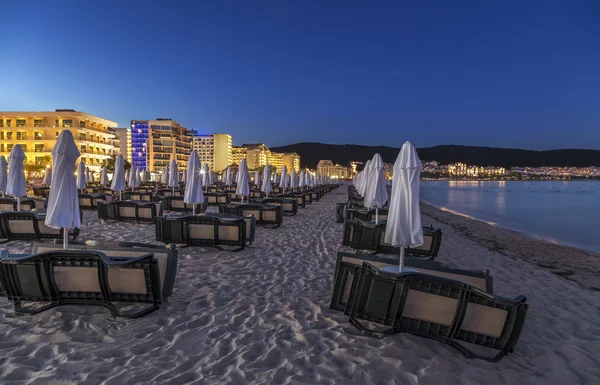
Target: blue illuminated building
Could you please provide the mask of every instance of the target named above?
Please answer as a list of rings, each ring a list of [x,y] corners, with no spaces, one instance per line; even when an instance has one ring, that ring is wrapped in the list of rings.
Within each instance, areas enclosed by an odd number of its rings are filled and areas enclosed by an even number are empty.
[[[148,121],[133,121],[131,125],[132,159],[132,165],[140,169],[147,170],[147,155],[148,133]]]

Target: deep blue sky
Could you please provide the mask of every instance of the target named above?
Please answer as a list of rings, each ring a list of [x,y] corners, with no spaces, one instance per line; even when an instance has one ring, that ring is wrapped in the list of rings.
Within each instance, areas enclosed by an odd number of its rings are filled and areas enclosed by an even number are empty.
[[[575,0],[433,1],[260,1],[198,0],[184,6],[182,1],[53,1],[2,0],[0,4],[0,110],[47,110],[73,108],[114,120],[125,127],[131,119],[173,118],[185,126],[205,132],[231,132],[235,145],[244,142],[264,142],[271,146],[307,141],[400,146],[408,138],[421,147],[442,144],[459,144],[538,149],[561,148],[600,148],[600,2]]]

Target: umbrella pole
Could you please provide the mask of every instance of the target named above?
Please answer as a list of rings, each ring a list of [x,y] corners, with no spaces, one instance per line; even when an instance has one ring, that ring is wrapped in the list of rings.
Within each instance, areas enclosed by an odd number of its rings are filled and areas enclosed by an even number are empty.
[[[193,215],[195,216],[196,215],[195,212],[196,205],[194,203],[193,206]]]
[[[67,228],[63,228],[63,250],[68,250],[68,230]]]
[[[20,197],[18,196],[16,197],[17,203],[17,211],[20,211],[21,209],[20,201]]]
[[[400,252],[399,267],[399,273],[402,273],[404,264],[405,255],[405,251],[406,247],[405,246],[401,246]]]
[[[378,224],[378,207],[376,207],[375,212],[375,224]]]
[[[119,201],[123,200],[122,199],[122,192],[123,191],[119,190]]]

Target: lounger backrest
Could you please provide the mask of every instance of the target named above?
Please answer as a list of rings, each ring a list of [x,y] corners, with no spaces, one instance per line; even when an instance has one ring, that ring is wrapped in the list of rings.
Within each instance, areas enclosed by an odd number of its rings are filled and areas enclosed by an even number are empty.
[[[69,249],[74,250],[84,250],[82,249],[98,251],[109,257],[121,257],[130,258],[139,257],[151,253],[158,262],[161,292],[163,290],[165,282],[167,282],[167,271],[169,267],[169,263],[176,263],[178,258],[169,255],[169,251],[165,249],[133,248],[128,250],[124,248],[117,248],[115,249],[99,247],[99,248],[88,249],[81,245],[69,245]],[[42,244],[34,244],[32,252],[35,254],[58,250],[62,249],[62,245]],[[123,285],[119,282],[121,279],[118,272],[113,272],[114,285]],[[129,276],[123,276],[124,280]],[[166,294],[170,296],[170,292]]]
[[[390,332],[409,332],[450,343],[469,356],[484,358],[492,361],[499,360],[505,353],[512,352],[522,328],[527,308],[524,297],[511,300],[491,295],[464,283],[448,279],[412,272],[397,274],[383,273],[366,261],[358,271],[360,275],[359,281],[354,282],[346,313],[351,315],[352,323],[363,331],[370,332],[359,320],[360,319],[391,326]],[[499,350],[501,353],[492,358],[481,356],[455,341],[468,342]]]
[[[14,206],[12,202],[8,203],[2,202],[4,203],[0,203],[0,211],[12,211],[14,210]]]

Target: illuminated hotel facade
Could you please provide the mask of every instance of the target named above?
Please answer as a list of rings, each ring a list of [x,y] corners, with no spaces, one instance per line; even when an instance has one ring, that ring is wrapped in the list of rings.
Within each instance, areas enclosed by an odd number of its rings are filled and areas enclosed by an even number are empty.
[[[169,118],[158,118],[154,120],[132,120],[130,125],[131,131],[131,162],[133,166],[152,172],[160,172],[169,164],[172,159],[176,160],[179,169],[187,167],[187,161],[192,147],[193,131],[187,129],[176,122]]]
[[[10,111],[0,112],[0,154],[8,158],[14,145],[19,144],[25,152],[27,164],[45,165],[50,164],[51,152],[62,130],[70,130],[81,155],[80,159],[93,171],[99,171],[104,160],[110,158],[118,148],[114,145],[115,133],[111,129],[117,126],[116,122],[83,112],[67,109],[58,109],[54,111],[26,112],[18,112]]]
[[[232,152],[232,137],[228,134],[215,134],[203,135],[197,134],[193,136],[192,149],[197,151],[202,165],[207,164],[211,170],[219,172],[225,169],[233,163]]]

